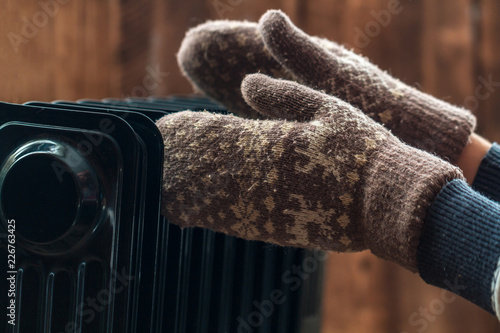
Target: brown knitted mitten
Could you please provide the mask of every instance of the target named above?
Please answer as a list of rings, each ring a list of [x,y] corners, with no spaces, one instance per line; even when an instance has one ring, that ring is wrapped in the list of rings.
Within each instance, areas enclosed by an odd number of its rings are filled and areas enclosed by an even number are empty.
[[[157,124],[161,131],[165,142],[165,167],[162,204],[162,212],[170,221],[183,227],[200,226],[247,239],[264,241],[282,245],[340,251],[357,251],[369,248],[375,254],[415,271],[417,247],[427,207],[447,181],[463,177],[458,169],[436,157],[403,144],[386,129],[349,104],[338,99],[293,82],[273,79],[261,74],[247,76],[242,85],[242,93],[246,100],[257,112],[270,116],[286,117],[298,121],[270,120],[250,120],[237,117],[186,111],[164,117]]]
[[[402,140],[418,148],[434,153],[443,158],[455,163],[466,144],[475,126],[475,119],[470,112],[437,99],[399,81],[369,62],[368,60],[349,51],[334,42],[318,42],[293,25],[289,18],[280,11],[272,10],[263,15],[258,26],[266,47],[280,63],[296,76],[303,83],[340,98],[357,107],[377,121],[382,123]]]
[[[294,79],[266,50],[258,32],[256,23],[237,21],[209,21],[192,29],[187,32],[177,55],[179,66],[182,72],[189,80],[196,91],[200,91],[224,105],[234,113],[247,118],[263,118],[260,114],[247,105],[241,95],[240,87],[242,81],[247,74],[259,72],[281,78]]]

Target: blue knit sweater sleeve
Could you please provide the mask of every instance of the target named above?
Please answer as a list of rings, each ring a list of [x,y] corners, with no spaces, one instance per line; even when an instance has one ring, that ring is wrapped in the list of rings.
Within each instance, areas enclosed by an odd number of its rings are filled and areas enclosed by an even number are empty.
[[[472,186],[475,189],[484,195],[495,201],[500,202],[500,145],[494,143],[486,155],[482,160]]]
[[[418,253],[418,272],[427,283],[446,289],[467,299],[493,314],[498,314],[497,297],[498,290],[497,282],[500,253],[500,205],[477,192],[461,180],[454,180],[444,186],[429,208],[420,241]]]

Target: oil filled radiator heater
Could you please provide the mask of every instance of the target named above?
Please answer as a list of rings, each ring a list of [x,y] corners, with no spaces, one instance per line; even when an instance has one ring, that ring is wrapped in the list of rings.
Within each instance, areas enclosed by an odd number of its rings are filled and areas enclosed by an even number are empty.
[[[323,267],[326,253],[279,247],[264,243],[247,241],[198,228],[180,230],[159,214],[164,143],[154,122],[166,114],[188,109],[227,113],[222,107],[204,98],[190,97],[165,97],[165,98],[85,100],[74,102],[57,101],[52,103],[30,102],[23,105],[0,103],[0,309],[0,332],[13,333],[153,333],[230,332],[319,333]]]

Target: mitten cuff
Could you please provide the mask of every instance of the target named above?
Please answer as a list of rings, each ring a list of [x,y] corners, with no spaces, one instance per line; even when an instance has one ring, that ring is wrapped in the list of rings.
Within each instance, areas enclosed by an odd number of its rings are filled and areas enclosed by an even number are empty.
[[[394,144],[390,141],[377,152],[378,156],[374,156],[365,187],[365,199],[364,220],[367,225],[365,235],[369,235],[366,246],[371,249],[373,253],[380,257],[397,263],[413,272],[417,272],[417,251],[422,229],[428,208],[441,190],[448,182],[454,179],[463,179],[463,175],[459,169],[436,157],[425,152],[403,144],[399,141]]]

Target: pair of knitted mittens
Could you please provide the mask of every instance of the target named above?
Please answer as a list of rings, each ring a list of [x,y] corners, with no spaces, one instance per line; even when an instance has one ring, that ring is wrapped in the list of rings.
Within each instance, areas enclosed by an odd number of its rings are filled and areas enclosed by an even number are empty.
[[[232,112],[247,118],[203,112],[184,111],[164,117],[157,123],[165,141],[165,168],[161,211],[170,221],[184,227],[200,226],[247,239],[265,241],[281,245],[340,251],[357,251],[368,249],[380,257],[396,262],[416,272],[416,253],[427,209],[447,181],[463,178],[461,171],[446,161],[455,162],[465,146],[474,127],[474,117],[464,110],[445,103],[401,83],[362,58],[334,43],[309,36],[295,27],[283,13],[270,10],[258,24],[226,21],[207,23],[188,32],[179,53],[179,62],[185,74],[198,89],[229,107]]]

